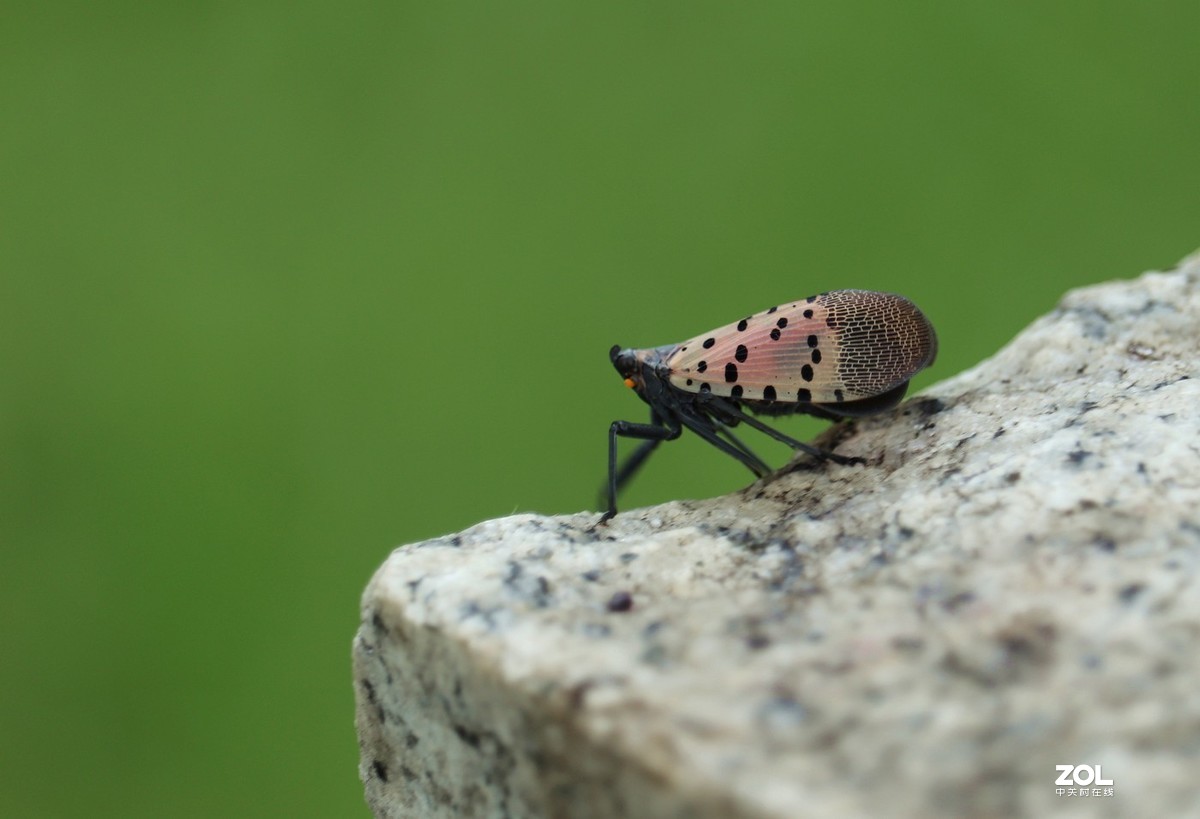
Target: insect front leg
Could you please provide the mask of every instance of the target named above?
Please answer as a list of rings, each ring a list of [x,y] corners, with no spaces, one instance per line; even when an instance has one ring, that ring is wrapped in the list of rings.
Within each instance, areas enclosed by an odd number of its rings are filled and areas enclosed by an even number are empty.
[[[656,413],[652,413],[651,421],[656,423],[645,424],[623,421],[615,421],[610,425],[607,494],[607,509],[596,525],[604,524],[617,513],[616,502],[618,488],[630,480],[652,452],[661,442],[678,438],[681,433],[681,427],[678,421],[664,422]],[[617,437],[641,439],[643,443],[629,457],[618,471],[617,464]]]

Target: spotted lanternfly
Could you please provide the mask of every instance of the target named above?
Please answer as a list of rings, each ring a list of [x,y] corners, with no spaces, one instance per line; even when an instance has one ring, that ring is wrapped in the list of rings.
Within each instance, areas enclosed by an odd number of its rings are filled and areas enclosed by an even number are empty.
[[[769,309],[679,344],[646,349],[611,348],[610,359],[626,383],[650,406],[650,424],[616,421],[610,425],[607,506],[601,524],[616,514],[616,496],[661,442],[679,437],[684,426],[745,465],[760,478],[772,470],[731,433],[731,428],[743,422],[792,448],[835,463],[862,463],[861,459],[834,455],[790,438],[743,411],[770,416],[804,413],[833,421],[879,413],[900,404],[912,376],[935,361],[937,347],[936,333],[927,318],[908,300],[895,294],[841,289]],[[617,437],[637,438],[644,442],[617,468]]]

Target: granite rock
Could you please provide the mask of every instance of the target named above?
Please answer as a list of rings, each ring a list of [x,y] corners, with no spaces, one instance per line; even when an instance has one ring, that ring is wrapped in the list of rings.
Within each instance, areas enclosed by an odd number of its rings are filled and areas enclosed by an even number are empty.
[[[1200,260],[1197,255],[1171,271],[1075,290],[993,357],[881,416],[833,427],[819,442],[868,460],[865,466],[814,465],[802,456],[782,471],[729,496],[624,511],[602,528],[593,512],[561,517],[514,516],[394,551],[367,587],[353,653],[361,775],[376,817],[1033,817],[1186,815],[1200,805],[1200,592]],[[1098,765],[1110,784],[1085,797],[1057,791],[1058,765]]]

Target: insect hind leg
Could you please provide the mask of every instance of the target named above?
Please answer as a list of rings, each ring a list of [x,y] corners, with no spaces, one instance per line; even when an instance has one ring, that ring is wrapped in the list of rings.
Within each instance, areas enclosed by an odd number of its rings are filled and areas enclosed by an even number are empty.
[[[844,456],[806,444],[790,437],[744,412],[734,404],[714,396],[711,400],[714,407],[776,440],[789,446],[795,450],[804,452],[821,460],[826,460],[843,465],[862,464],[866,462],[864,458]]]
[[[770,474],[771,468],[730,433],[723,424],[719,426],[711,419],[698,413],[681,414],[681,419],[687,427],[709,443],[738,460],[760,478]],[[722,431],[735,442],[731,443],[719,437],[718,431]]]
[[[717,432],[722,435],[732,444],[748,456],[758,461],[769,469],[769,467],[743,442],[733,433],[729,426],[722,423],[717,423]]]

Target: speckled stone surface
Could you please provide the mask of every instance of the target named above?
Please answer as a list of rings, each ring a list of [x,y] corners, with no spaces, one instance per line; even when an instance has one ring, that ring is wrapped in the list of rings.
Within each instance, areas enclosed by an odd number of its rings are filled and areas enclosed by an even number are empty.
[[[595,513],[553,518],[523,515],[484,523],[460,534],[398,549],[384,562],[364,594],[353,655],[362,777],[370,806],[378,817],[1044,817],[1197,815],[1200,785],[1200,256],[1172,271],[1073,291],[997,355],[882,416],[836,428],[839,453],[867,457],[867,466],[804,465],[728,496],[627,511],[594,532]],[[1057,764],[1100,765],[1113,795],[1057,795]]]

